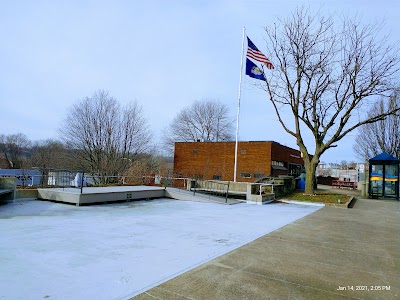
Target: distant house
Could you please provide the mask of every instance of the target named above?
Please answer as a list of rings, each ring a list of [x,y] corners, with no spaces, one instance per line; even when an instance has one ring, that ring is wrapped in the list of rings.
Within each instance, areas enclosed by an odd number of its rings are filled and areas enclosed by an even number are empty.
[[[38,170],[13,169],[0,169],[0,177],[13,177],[17,178],[17,185],[22,186],[22,185],[26,186],[30,186],[39,185],[41,182],[41,172]]]
[[[346,181],[357,182],[359,178],[359,174],[361,166],[364,167],[364,164],[359,164],[357,163],[355,168],[352,167],[344,168],[336,164],[332,164],[320,163],[316,171],[316,175],[319,177],[331,177],[335,179],[337,179],[341,181]]]
[[[183,177],[201,178],[207,180],[216,180],[233,181],[234,173],[235,147],[235,142],[175,142],[174,161],[174,174]],[[295,177],[299,176],[304,169],[304,162],[299,151],[272,141],[251,141],[247,142],[238,142],[237,181],[252,182],[260,178],[268,176],[290,175]]]

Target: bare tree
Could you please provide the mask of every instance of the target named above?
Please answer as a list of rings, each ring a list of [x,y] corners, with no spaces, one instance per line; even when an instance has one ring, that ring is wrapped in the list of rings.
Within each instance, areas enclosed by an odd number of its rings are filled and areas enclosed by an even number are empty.
[[[348,166],[348,162],[346,160],[342,160],[340,163],[340,168],[342,169],[346,169]]]
[[[155,179],[155,175],[159,175],[163,177],[167,177],[169,169],[172,169],[173,165],[167,158],[162,156],[154,146],[151,150],[144,154],[138,155],[137,159],[131,163],[129,170],[127,172],[127,178],[125,182],[132,185],[149,184],[154,183]]]
[[[271,60],[275,65],[275,71],[266,73],[267,78],[265,87],[280,123],[286,132],[294,137],[305,162],[306,174],[306,194],[314,193],[315,173],[320,157],[327,150],[333,147],[347,134],[362,125],[376,122],[396,112],[399,108],[393,107],[384,112],[376,112],[371,115],[367,114],[378,95],[387,96],[399,67],[398,49],[392,45],[388,45],[387,38],[379,38],[380,26],[364,25],[356,19],[343,18],[341,24],[334,22],[333,16],[313,15],[306,9],[299,8],[288,18],[280,21],[269,27],[265,28],[272,55]],[[308,151],[306,137],[312,137],[313,151]],[[307,153],[314,153],[310,157]]]
[[[164,133],[165,144],[173,148],[174,143],[180,141],[188,142],[193,141],[228,141],[233,139],[233,129],[234,119],[230,116],[228,107],[217,100],[197,100],[190,106],[182,109],[177,115]]]
[[[10,169],[18,169],[23,168],[28,156],[29,156],[28,149],[31,143],[25,134],[19,133],[18,134],[0,135],[0,148]]]
[[[134,160],[136,155],[146,151],[150,144],[151,136],[146,119],[144,118],[142,109],[136,101],[123,107],[112,97],[105,91],[99,90],[91,96],[76,102],[69,110],[60,130],[62,140],[70,147],[78,150],[83,160],[83,167],[88,168],[91,173],[95,173],[99,175],[115,175],[126,170],[129,166],[130,162]]]
[[[69,149],[60,141],[52,139],[47,140],[39,141],[34,142],[31,148],[32,153],[30,159],[30,166],[35,167],[57,168],[59,169],[64,168],[73,169],[77,168],[76,162],[76,158],[74,154],[74,151]]]
[[[386,152],[395,157],[400,157],[400,115],[398,114],[387,116],[384,120],[377,121],[379,122],[364,125],[358,129],[358,134],[355,141],[354,150],[360,158],[365,161],[383,152]],[[396,107],[400,107],[400,92],[398,90],[391,95],[389,103],[382,98],[378,103],[375,104],[369,115],[373,115],[377,112],[382,113],[389,111]]]

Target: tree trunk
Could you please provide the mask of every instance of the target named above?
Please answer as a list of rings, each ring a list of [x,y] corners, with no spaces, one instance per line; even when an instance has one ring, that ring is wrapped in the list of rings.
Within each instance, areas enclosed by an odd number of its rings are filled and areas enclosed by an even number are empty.
[[[316,176],[315,178],[316,172],[316,168],[318,164],[318,159],[314,156],[312,160],[308,163],[305,163],[306,178],[305,189],[305,194],[309,195],[313,195],[315,189],[314,189],[316,181]]]

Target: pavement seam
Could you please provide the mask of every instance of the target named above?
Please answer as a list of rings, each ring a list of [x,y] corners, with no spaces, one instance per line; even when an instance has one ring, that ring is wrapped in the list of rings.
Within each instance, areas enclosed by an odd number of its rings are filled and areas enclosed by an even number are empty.
[[[192,300],[196,300],[196,298],[188,297],[178,293],[170,290],[168,289],[163,288],[159,286],[158,286],[155,288],[172,294],[177,295],[183,298]],[[164,299],[160,298],[158,298],[162,300]]]
[[[382,276],[390,278],[395,278],[399,279],[400,277],[400,276],[386,275],[385,274],[372,272],[356,268],[350,268],[350,269],[365,273],[371,274],[374,275]],[[314,263],[324,265],[332,266],[344,269],[348,269],[349,268],[342,265],[338,265],[330,263],[323,262],[319,262],[314,260],[310,260],[303,258],[303,260],[310,263]],[[269,252],[282,253],[277,250],[276,251],[272,250]],[[251,249],[246,249],[249,251],[254,252],[258,252]],[[356,252],[359,254],[363,254],[364,253],[360,253]],[[391,258],[386,258],[389,259],[393,259]],[[347,250],[342,250],[345,251]],[[372,255],[375,256],[377,255]]]
[[[163,300],[164,299],[156,296],[155,296],[148,292],[145,292],[143,293],[155,299]]]
[[[338,251],[348,252],[356,254],[364,255],[373,257],[377,257],[387,259],[391,259],[396,260],[400,262],[400,258],[383,256],[379,255],[364,253],[366,252],[361,252],[350,250],[343,249],[339,248],[330,247],[321,245],[312,245],[321,248],[333,250]],[[282,241],[289,242],[291,241],[289,240],[280,238],[268,237],[267,236],[264,238],[271,239]],[[311,244],[303,241],[298,243],[302,244]],[[358,240],[352,239],[348,239],[349,241],[353,241],[358,242]],[[392,246],[396,246],[398,245],[390,244],[388,245]]]
[[[385,220],[384,224],[374,224],[373,228],[369,229],[371,230],[371,234],[386,234],[388,230],[387,228],[392,228],[393,231],[400,229],[399,223],[393,222],[386,222]],[[313,231],[317,232],[321,230],[325,230],[330,228],[336,224],[333,222],[329,223],[328,224],[328,220],[324,219],[324,222],[327,222],[326,224],[317,228],[314,227],[309,224],[301,223],[293,224],[295,223],[293,223],[289,225],[297,228],[300,227],[303,227],[309,230],[313,230]],[[367,223],[367,222],[363,223],[359,222],[361,223],[358,223],[359,227],[365,227],[365,225],[372,225]],[[342,223],[348,220],[345,219],[340,221],[342,222]],[[381,226],[378,229],[377,226]],[[286,231],[289,228],[285,228]],[[319,221],[318,219],[317,222]]]
[[[349,238],[343,237],[338,235],[338,236],[333,237],[344,241],[354,242],[355,241],[360,244],[365,244],[379,246],[383,243],[381,242],[375,242],[371,240],[367,241],[364,241],[358,240],[354,238]],[[282,240],[289,240],[286,238],[281,238],[286,236],[287,232],[281,232],[275,231],[266,235],[266,238]],[[315,242],[315,240],[308,239],[306,235],[302,235],[306,237],[298,236],[291,236],[292,239],[299,240],[299,242],[303,243],[307,241]],[[400,242],[389,242],[385,241],[385,245],[393,246],[398,247],[400,246]],[[330,243],[330,241],[326,241],[322,242],[318,242],[318,244],[323,244]],[[387,234],[387,231],[383,233]]]
[[[243,272],[254,275],[254,276],[266,278],[273,280],[282,282],[294,285],[301,287],[309,288],[310,289],[320,291],[324,293],[328,293],[330,294],[344,296],[349,298],[350,299],[356,299],[361,300],[364,298],[350,297],[345,294],[334,292],[329,291],[324,289],[321,289],[298,283],[277,278],[264,275],[257,273],[251,272],[244,270],[243,271]]]

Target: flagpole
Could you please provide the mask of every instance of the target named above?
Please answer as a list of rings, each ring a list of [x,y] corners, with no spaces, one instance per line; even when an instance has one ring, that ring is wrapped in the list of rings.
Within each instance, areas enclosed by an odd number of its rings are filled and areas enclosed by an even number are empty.
[[[235,150],[234,172],[234,182],[236,182],[237,174],[237,170],[238,150],[238,137],[239,125],[240,107],[241,89],[242,83],[243,63],[244,52],[245,32],[245,27],[243,27],[242,49],[241,62],[240,75],[239,88],[238,101],[237,118],[236,131]]]

